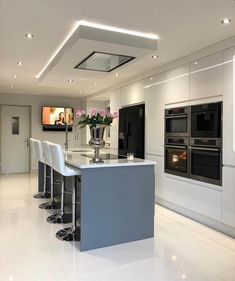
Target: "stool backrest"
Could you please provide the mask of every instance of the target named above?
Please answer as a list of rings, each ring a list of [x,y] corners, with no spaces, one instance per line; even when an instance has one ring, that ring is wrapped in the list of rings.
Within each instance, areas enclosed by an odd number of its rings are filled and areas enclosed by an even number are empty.
[[[35,149],[34,144],[35,139],[33,138],[28,139],[30,140],[30,146],[31,150],[33,153],[34,157],[36,157]]]
[[[65,164],[63,151],[61,146],[57,144],[50,143],[49,146],[50,151],[51,155],[52,165],[53,169],[57,171],[59,173],[63,175],[65,175],[66,174],[65,169]]]
[[[50,142],[46,141],[42,141],[41,144],[42,142],[43,152],[44,150],[45,163],[50,166],[52,165],[51,154],[49,146]]]
[[[35,155],[37,160],[43,163],[45,163],[44,152],[43,154],[43,149],[41,141],[37,140],[34,140]]]

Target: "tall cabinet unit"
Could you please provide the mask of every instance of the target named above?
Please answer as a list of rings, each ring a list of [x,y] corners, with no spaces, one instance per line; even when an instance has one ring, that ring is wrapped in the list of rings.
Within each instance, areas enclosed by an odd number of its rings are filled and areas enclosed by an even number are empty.
[[[224,51],[224,95],[223,99],[224,109],[223,121],[224,125],[223,136],[224,142],[223,149],[223,185],[222,208],[222,219],[223,223],[230,225],[235,226],[235,153],[233,150],[233,135],[234,131],[233,116],[235,113],[233,109],[235,99],[233,91],[235,91],[235,74],[234,70],[235,58],[235,47],[233,47]]]

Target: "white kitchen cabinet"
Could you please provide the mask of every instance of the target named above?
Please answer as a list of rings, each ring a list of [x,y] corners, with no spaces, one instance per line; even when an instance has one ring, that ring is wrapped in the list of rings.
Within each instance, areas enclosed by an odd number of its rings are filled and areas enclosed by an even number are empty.
[[[234,165],[235,167],[235,153],[233,150],[233,142],[235,141],[233,138],[233,133],[235,129],[234,127],[233,120],[233,114],[235,114],[233,111],[233,87],[235,87],[233,84],[235,80],[234,76],[235,74],[233,71],[233,56],[235,56],[235,47],[231,48],[224,51],[224,85],[223,108],[223,164],[228,165]]]
[[[176,68],[169,71],[164,72],[145,80],[146,87],[146,93],[145,97],[146,103],[146,120],[149,122],[146,122],[146,152],[152,154],[163,155],[164,153],[163,144],[164,146],[164,111],[166,107],[173,107],[177,106],[177,103],[188,101],[189,97],[189,65],[187,64]]]
[[[163,81],[163,87],[162,89],[164,93],[165,99],[165,104],[169,104],[170,105],[176,103],[184,102],[189,100],[189,64],[186,64],[173,69],[168,71],[164,73]]]
[[[164,144],[164,103],[165,101],[163,93],[161,90],[161,85],[156,85],[146,89],[146,94],[145,109],[146,113],[145,130],[145,152],[150,154],[161,155],[163,156],[164,152],[163,146]]]
[[[223,52],[219,52],[217,53],[195,61],[190,64],[190,99],[192,100],[206,98],[216,96],[223,95]]]
[[[205,216],[211,218],[220,222],[222,218],[221,203],[222,205],[222,190],[216,190],[212,189],[202,186],[201,187],[199,182],[198,186],[195,182],[195,184],[192,183],[188,185],[190,190],[190,210]]]
[[[145,90],[144,85],[145,87],[145,82],[143,81],[138,82],[134,83],[122,88],[122,102],[121,100],[122,106],[130,106],[135,104],[142,103],[145,101]]]
[[[235,167],[223,167],[223,183],[222,202],[222,222],[231,226],[235,227]]]

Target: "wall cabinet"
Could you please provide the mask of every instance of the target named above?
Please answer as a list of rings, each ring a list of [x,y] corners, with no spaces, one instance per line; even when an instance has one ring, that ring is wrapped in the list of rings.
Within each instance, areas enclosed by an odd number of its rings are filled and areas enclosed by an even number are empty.
[[[214,54],[190,63],[190,98],[191,100],[211,97],[221,95],[223,95],[223,51],[218,53]]]

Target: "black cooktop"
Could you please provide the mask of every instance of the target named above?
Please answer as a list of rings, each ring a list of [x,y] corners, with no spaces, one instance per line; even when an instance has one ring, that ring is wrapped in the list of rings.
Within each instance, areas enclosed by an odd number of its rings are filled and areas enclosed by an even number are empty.
[[[106,154],[100,154],[101,160],[106,160],[121,159],[126,159],[127,157],[123,155],[108,154],[108,153]],[[92,154],[80,154],[83,156],[91,158],[95,155]]]

